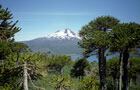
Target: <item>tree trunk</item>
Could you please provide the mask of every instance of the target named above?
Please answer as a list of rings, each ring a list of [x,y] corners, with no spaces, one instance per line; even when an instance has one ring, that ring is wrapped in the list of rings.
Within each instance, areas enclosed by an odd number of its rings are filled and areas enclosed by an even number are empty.
[[[61,86],[59,90],[62,90]]]
[[[120,79],[116,78],[116,89],[114,90],[119,90],[119,80]]]
[[[128,90],[128,63],[129,55],[128,48],[126,48],[125,50],[124,48],[123,55],[123,74],[122,79],[123,81],[122,80],[123,84],[123,90]]]
[[[114,80],[113,78],[114,88],[113,90],[118,90],[118,79],[116,77]]]
[[[104,56],[105,52],[105,48],[99,48],[98,55],[99,53],[99,68],[100,82],[100,90],[106,90],[107,89],[106,84],[106,57]]]
[[[123,67],[122,54],[122,52],[120,52],[120,58],[119,56],[120,60],[119,61],[120,65],[120,69],[119,82],[119,90],[122,90],[122,80],[123,70],[122,66]]]
[[[23,69],[24,73],[23,71],[24,83],[23,81],[24,87],[23,85],[24,90],[28,90],[28,75],[27,68],[27,64],[28,63],[24,62],[24,68]]]

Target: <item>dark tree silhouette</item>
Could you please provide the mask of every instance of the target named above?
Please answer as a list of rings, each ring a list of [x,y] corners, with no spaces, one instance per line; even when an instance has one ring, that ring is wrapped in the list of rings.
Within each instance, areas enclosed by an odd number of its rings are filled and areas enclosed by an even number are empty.
[[[79,59],[74,65],[72,70],[71,71],[71,76],[74,77],[81,77],[85,76],[85,71],[87,67],[88,69],[89,65],[89,64],[87,60],[85,59]]]

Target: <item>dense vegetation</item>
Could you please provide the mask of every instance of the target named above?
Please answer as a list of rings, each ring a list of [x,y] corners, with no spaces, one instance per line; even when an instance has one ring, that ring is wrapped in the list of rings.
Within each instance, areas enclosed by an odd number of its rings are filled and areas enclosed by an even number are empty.
[[[120,23],[118,19],[114,17],[110,16],[104,16],[98,17],[90,22],[81,29],[79,33],[82,39],[79,44],[83,49],[83,54],[84,58],[79,59],[75,61],[71,60],[70,56],[62,55],[54,55],[47,53],[35,53],[30,50],[26,44],[20,43],[14,41],[14,34],[21,30],[17,25],[17,20],[14,24],[12,20],[13,17],[11,13],[8,9],[4,9],[1,5],[0,7],[0,90],[129,90],[140,90],[140,57],[139,50],[137,53],[140,43],[140,24],[134,22],[126,23]],[[89,62],[86,58],[93,55],[97,51],[97,56],[100,60],[97,62]],[[116,56],[109,60],[105,60],[108,52],[112,53],[116,52],[120,54],[120,56]]]

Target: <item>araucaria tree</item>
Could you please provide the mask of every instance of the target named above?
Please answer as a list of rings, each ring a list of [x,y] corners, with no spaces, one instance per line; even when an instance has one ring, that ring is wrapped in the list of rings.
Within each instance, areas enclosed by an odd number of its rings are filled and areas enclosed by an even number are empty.
[[[19,30],[20,32],[20,28],[16,26],[16,25],[18,21],[17,20],[14,24],[12,20],[13,17],[11,13],[8,9],[9,8],[5,9],[1,7],[3,6],[0,6],[0,78],[1,78],[0,82],[0,86],[4,86],[5,84],[9,84],[15,86],[12,84],[16,83],[14,81],[16,77],[17,80],[17,78],[20,74],[19,75],[19,70],[22,68],[18,68],[19,66],[19,62],[18,64],[19,60],[18,61],[19,57],[19,53],[23,51],[25,48],[26,50],[26,45],[19,43],[14,42],[14,38],[15,32],[16,34]],[[12,56],[14,59],[9,58]],[[16,58],[14,57],[16,54]],[[15,83],[11,83],[11,81],[13,82]],[[25,90],[27,90],[26,88]],[[15,59],[17,60],[14,60]]]
[[[111,48],[118,50],[120,53],[120,63],[121,61],[120,68],[120,73],[121,71],[120,76],[123,76],[121,77],[120,78],[120,82],[121,82],[121,80],[123,85],[120,84],[122,83],[120,83],[119,87],[120,85],[120,89],[118,90],[128,90],[128,61],[130,54],[129,56],[129,52],[132,48],[136,48],[139,45],[140,41],[140,25],[136,23],[122,23],[124,24],[119,24],[114,27],[111,33],[113,34],[110,35],[111,37],[110,36],[111,40]],[[123,86],[123,89],[122,87]]]
[[[80,33],[79,33],[82,39],[79,43],[82,48],[84,48],[84,54],[87,58],[87,56],[91,56],[93,52],[93,51],[98,50],[99,67],[100,83],[100,90],[105,90],[107,89],[106,84],[106,58],[105,54],[107,47],[108,49],[109,41],[109,32],[112,28],[113,27],[118,24],[119,20],[111,16],[103,16],[99,17],[92,21],[87,25],[86,25],[81,29]]]
[[[0,86],[2,86],[9,81],[7,76],[5,80],[3,77],[10,75],[13,75],[11,74],[5,74],[5,72],[11,73],[10,72],[10,68],[6,67],[4,63],[7,61],[8,60],[6,60],[9,55],[14,52],[13,50],[13,46],[15,47],[14,37],[15,33],[16,33],[21,30],[20,29],[20,28],[16,26],[17,21],[14,23],[13,24],[12,17],[13,19],[11,12],[7,9],[2,8],[1,4],[0,7],[0,77],[2,81],[0,81]],[[11,71],[11,72],[15,72],[13,71],[15,70]]]

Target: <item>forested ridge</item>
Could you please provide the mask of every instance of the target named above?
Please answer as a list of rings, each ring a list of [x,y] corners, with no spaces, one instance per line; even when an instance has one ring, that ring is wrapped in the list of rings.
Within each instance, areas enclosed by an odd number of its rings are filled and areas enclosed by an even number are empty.
[[[140,46],[140,24],[135,22],[124,22],[119,20],[115,17],[111,16],[100,16],[95,18],[88,23],[84,26],[83,26],[79,32],[81,39],[77,44],[82,48],[83,54],[83,58],[80,58],[74,61],[69,56],[63,55],[57,55],[49,53],[32,52],[29,47],[25,44],[20,42],[16,42],[14,39],[14,35],[22,30],[19,25],[17,26],[18,21],[13,21],[13,14],[8,8],[4,8],[0,5],[0,90],[140,90],[140,52],[137,50]],[[107,61],[106,58],[108,50],[111,52],[115,52],[119,53],[119,56],[113,57]],[[87,58],[93,55],[95,51],[98,58],[97,62],[93,61],[93,62],[88,61]]]

